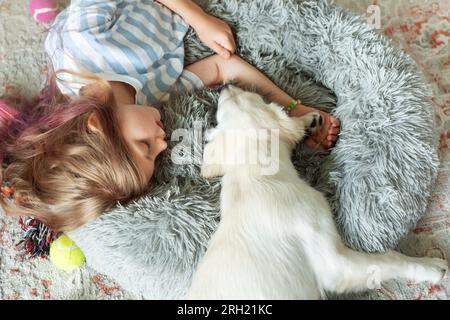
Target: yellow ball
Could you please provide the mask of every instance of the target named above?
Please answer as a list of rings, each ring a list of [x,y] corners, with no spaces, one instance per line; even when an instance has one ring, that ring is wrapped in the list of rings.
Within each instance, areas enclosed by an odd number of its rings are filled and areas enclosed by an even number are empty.
[[[50,259],[58,269],[65,271],[71,271],[82,266],[85,261],[85,257],[83,253],[79,247],[66,235],[63,235],[54,241],[53,241],[50,247]]]

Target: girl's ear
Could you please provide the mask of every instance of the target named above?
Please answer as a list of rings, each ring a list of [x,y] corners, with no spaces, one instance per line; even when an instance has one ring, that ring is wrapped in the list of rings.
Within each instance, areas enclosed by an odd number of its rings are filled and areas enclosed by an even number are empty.
[[[100,123],[98,117],[97,113],[94,110],[89,116],[87,122],[88,129],[94,132],[98,132],[100,133],[102,132],[102,128]]]

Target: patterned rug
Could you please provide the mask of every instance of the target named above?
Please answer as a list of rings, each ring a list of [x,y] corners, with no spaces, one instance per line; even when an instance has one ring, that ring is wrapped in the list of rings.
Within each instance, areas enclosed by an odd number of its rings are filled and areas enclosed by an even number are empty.
[[[440,147],[441,167],[433,197],[426,215],[412,232],[398,246],[403,252],[417,256],[428,255],[450,259],[450,4],[450,0],[430,1],[408,0],[336,0],[336,3],[357,13],[368,17],[368,22],[383,33],[415,59],[432,87],[434,95],[433,100],[436,108],[441,139]],[[140,299],[121,288],[111,279],[86,266],[71,273],[60,272],[46,259],[27,260],[14,246],[22,232],[16,220],[0,214],[0,299]],[[0,95],[7,93],[20,93],[29,97],[36,93],[42,85],[45,74],[45,56],[42,43],[45,37],[45,26],[36,24],[29,15],[27,8],[28,0],[0,0]],[[395,282],[386,283],[379,289],[366,294],[368,299],[450,299],[450,277],[436,285],[418,285],[410,283],[400,286]],[[63,6],[69,1],[61,1]]]

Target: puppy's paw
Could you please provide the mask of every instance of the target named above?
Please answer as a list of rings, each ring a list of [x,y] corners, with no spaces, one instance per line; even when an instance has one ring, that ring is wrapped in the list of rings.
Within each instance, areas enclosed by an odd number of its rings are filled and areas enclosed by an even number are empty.
[[[448,270],[448,263],[445,259],[435,258],[423,257],[425,258],[420,258],[420,263],[415,265],[414,280],[417,282],[428,281],[432,283],[437,283],[442,280],[445,276]]]
[[[320,129],[324,122],[324,120],[320,113],[318,111],[314,111],[308,113],[301,117],[304,121],[305,125],[305,130],[306,136],[310,136]]]

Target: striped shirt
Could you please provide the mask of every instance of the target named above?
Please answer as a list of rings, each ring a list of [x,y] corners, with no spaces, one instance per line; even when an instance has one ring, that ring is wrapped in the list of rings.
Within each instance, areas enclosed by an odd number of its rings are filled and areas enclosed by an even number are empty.
[[[55,71],[65,69],[76,72],[91,72],[109,81],[120,81],[130,84],[136,91],[135,103],[141,105],[156,105],[167,100],[172,92],[189,90],[202,87],[204,83],[193,73],[184,69],[184,47],[183,38],[190,27],[182,18],[156,1],[148,0],[118,0],[114,1],[86,0],[72,0],[70,6],[61,12],[55,20],[45,42],[45,48]],[[88,82],[67,73],[58,74],[58,86],[62,93],[70,95],[77,95],[80,88]]]

